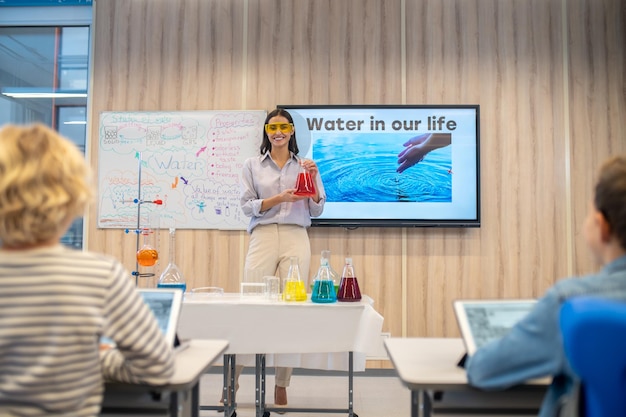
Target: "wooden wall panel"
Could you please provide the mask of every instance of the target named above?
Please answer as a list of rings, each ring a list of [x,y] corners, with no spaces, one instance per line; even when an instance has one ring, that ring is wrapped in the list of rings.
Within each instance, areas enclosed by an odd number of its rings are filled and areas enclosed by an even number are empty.
[[[93,102],[94,109],[125,110],[194,110],[206,108],[241,109],[242,47],[243,43],[241,27],[243,22],[241,1],[223,2],[209,2],[198,0],[187,0],[180,2],[137,0],[130,2],[99,0],[95,4],[94,89]]]
[[[248,35],[248,103],[256,103],[269,110],[277,104],[306,104],[399,103],[401,99],[400,68],[400,0],[357,0],[337,1],[303,0],[296,2],[285,0],[250,1],[250,13]]]
[[[570,154],[571,162],[572,204],[574,231],[573,262],[575,271],[586,272],[594,271],[597,267],[586,246],[580,226],[585,218],[588,206],[593,195],[592,190],[599,165],[609,156],[619,153],[626,153],[626,70],[626,2],[617,0],[588,1],[577,0],[569,2],[568,16],[568,36],[570,40],[568,57],[569,73],[569,108],[571,132],[571,143]]]
[[[409,288],[409,294],[423,294],[409,308],[409,335],[433,334],[456,335],[458,331],[452,315],[451,303],[454,298],[473,298],[532,297],[540,295],[555,279],[565,274],[565,249],[558,244],[567,225],[558,216],[565,208],[563,176],[564,164],[563,122],[558,110],[563,106],[562,84],[555,82],[562,71],[561,58],[560,1],[505,2],[484,0],[475,2],[425,1],[407,9],[407,27],[421,28],[414,33],[407,32],[407,77],[408,101],[420,100],[437,103],[475,103],[481,105],[481,157],[482,227],[478,231],[448,230],[444,247],[439,230],[409,237],[409,254],[414,251],[422,256],[409,259],[409,270],[421,270],[425,273],[410,282],[417,288]],[[468,252],[467,241],[473,239],[476,244],[474,257]],[[424,315],[434,318],[433,323],[420,324],[420,317]],[[437,255],[445,246],[450,255],[438,260]],[[463,268],[463,259],[469,256],[472,269]],[[449,281],[462,279],[470,284],[464,286]],[[452,274],[445,272],[452,262]],[[411,266],[425,261],[427,266]],[[421,70],[411,72],[413,65]],[[563,266],[554,271],[554,264]],[[420,289],[429,288],[426,294]]]
[[[242,109],[244,71],[243,38],[242,26],[244,18],[242,1],[215,1],[187,0],[179,2],[144,0],[122,1],[98,0],[95,5],[95,19],[92,102],[92,145],[97,148],[98,138],[97,129],[99,113],[103,111],[201,110],[208,109]],[[211,231],[179,231],[177,241],[177,257],[192,286],[219,285],[233,291],[238,290],[238,281],[227,277],[241,274],[241,248],[246,238],[245,232]],[[100,230],[95,227],[95,220],[88,223],[88,248],[100,250],[122,259],[129,270],[135,270],[136,238],[119,230]],[[168,252],[167,230],[161,230],[159,251],[162,260],[154,270],[158,274],[164,268]],[[97,153],[94,148],[91,154],[92,165],[97,168]],[[151,285],[152,281],[141,278],[140,285]],[[90,213],[92,219],[96,218],[95,206]]]
[[[315,273],[321,250],[331,249],[333,267],[340,273],[346,256],[353,257],[363,292],[373,298],[375,307],[385,316],[384,330],[395,336],[454,336],[458,334],[450,303],[457,297],[537,297],[560,277],[594,269],[579,231],[598,164],[609,154],[625,151],[625,6],[621,0],[343,0],[210,0],[96,0],[91,106],[91,161],[97,169],[98,115],[102,111],[129,110],[271,109],[277,104],[480,104],[481,112],[482,227],[476,229],[312,228],[309,232],[313,252],[311,276]],[[192,287],[215,285],[237,292],[249,237],[242,231],[186,230],[177,232],[177,260]],[[87,238],[88,248],[120,257],[129,270],[134,268],[135,239],[121,231],[95,228],[96,208],[91,211]],[[167,257],[167,230],[160,230],[160,250]]]

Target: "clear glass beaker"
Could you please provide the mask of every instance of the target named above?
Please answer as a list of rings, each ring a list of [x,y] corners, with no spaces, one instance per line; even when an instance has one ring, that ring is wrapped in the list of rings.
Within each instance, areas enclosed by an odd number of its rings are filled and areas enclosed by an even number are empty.
[[[305,285],[301,278],[299,268],[298,257],[290,257],[290,265],[287,276],[284,281],[283,296],[284,301],[306,301],[307,297]]]
[[[202,287],[192,288],[189,294],[191,299],[199,299],[215,297],[220,297],[224,295],[224,288],[218,287],[208,286],[210,287]]]
[[[276,276],[264,276],[263,278],[265,282],[265,292],[266,298],[271,301],[279,301],[281,297],[280,282],[280,278]]]

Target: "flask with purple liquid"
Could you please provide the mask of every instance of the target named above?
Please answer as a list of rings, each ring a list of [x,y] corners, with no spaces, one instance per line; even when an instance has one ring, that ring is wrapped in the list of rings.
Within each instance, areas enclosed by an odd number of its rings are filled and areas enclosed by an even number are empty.
[[[342,276],[337,296],[337,300],[341,302],[357,302],[361,300],[361,294],[351,258],[346,258],[346,263],[344,267]]]

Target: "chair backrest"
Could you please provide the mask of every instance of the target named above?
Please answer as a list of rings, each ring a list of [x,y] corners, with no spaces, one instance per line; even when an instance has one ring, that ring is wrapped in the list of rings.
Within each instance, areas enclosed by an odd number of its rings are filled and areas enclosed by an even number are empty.
[[[594,297],[574,297],[565,302],[560,311],[560,324],[566,356],[574,370],[581,379],[583,388],[580,394],[584,399],[584,412],[586,417],[613,417],[626,416],[626,303]]]

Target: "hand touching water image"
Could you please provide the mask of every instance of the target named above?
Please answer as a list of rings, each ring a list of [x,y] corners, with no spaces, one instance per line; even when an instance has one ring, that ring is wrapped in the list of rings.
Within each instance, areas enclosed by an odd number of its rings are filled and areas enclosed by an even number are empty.
[[[451,133],[427,133],[413,137],[402,145],[406,148],[398,154],[398,161],[399,167],[395,170],[399,173],[403,173],[402,172],[423,160],[428,153],[436,149],[447,146],[451,144]]]

